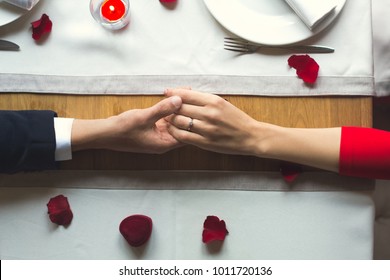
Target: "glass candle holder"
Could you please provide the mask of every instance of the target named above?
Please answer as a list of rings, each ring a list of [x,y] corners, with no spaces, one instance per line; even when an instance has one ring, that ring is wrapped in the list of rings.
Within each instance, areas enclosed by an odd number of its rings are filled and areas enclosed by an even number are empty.
[[[123,28],[129,24],[130,20],[129,4],[129,0],[90,0],[90,11],[94,19],[104,27],[108,29],[114,30],[118,30]]]

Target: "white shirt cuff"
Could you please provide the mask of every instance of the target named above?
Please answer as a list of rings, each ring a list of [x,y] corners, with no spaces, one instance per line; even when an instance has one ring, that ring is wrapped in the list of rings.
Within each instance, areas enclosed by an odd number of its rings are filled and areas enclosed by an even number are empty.
[[[57,161],[61,161],[68,160],[72,159],[71,138],[71,135],[72,127],[74,119],[72,118],[54,118],[54,126],[56,139],[55,160]]]

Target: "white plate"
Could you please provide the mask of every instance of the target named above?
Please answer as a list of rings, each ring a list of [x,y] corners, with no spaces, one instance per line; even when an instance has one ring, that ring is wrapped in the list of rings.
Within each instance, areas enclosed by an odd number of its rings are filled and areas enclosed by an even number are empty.
[[[17,7],[10,4],[4,2],[0,2],[0,26],[7,24],[17,19],[28,12],[28,11]]]
[[[309,30],[306,26],[284,0],[203,0],[210,12],[220,24],[233,33],[240,37],[253,42],[270,45],[284,45],[296,43],[309,38],[317,34],[328,26],[337,16],[341,11],[345,4],[346,0],[334,0],[337,6],[334,12],[330,15],[314,30]]]

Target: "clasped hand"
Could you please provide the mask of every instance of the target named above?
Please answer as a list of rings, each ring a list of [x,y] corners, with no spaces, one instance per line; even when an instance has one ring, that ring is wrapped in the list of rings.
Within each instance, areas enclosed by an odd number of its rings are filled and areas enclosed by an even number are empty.
[[[172,89],[164,91],[167,98],[148,108],[131,110],[106,119],[90,120],[74,120],[72,132],[72,151],[91,149],[104,149],[127,152],[150,153],[160,154],[186,144],[194,145],[204,149],[223,153],[238,154],[253,154],[257,141],[256,136],[253,132],[259,123],[221,97],[216,95],[198,92],[187,89]],[[191,122],[191,131],[187,130]]]
[[[339,127],[322,129],[310,129],[288,128],[258,121],[254,119],[224,99],[216,95],[198,92],[188,89],[169,89],[165,91],[166,98],[149,108],[143,109],[130,110],[110,118],[97,120],[75,120],[72,129],[72,151],[91,149],[104,149],[127,152],[148,153],[160,154],[181,146],[185,144],[193,145],[203,149],[220,153],[246,155],[290,161],[332,171],[337,171],[340,149],[341,130]]]

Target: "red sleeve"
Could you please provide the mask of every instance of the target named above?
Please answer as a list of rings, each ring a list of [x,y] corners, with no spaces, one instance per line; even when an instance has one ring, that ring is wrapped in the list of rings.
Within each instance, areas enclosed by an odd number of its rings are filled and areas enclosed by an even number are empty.
[[[380,179],[390,179],[390,132],[370,128],[352,127],[342,127],[340,148],[339,173],[342,175],[371,178]]]

